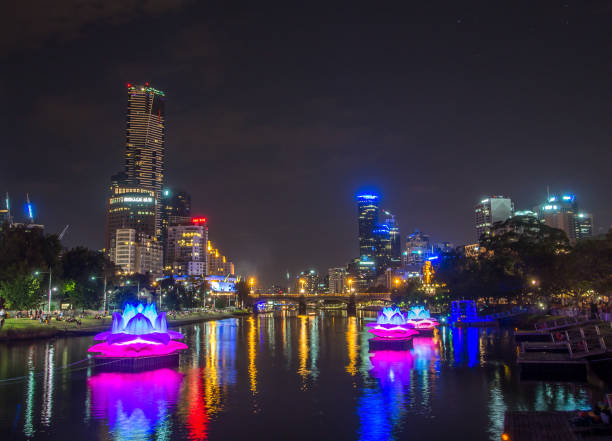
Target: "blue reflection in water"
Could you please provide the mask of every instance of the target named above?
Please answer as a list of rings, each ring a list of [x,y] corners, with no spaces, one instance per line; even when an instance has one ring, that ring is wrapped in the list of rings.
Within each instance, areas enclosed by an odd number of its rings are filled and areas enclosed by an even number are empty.
[[[146,439],[156,434],[158,438],[166,439],[169,435],[169,415],[176,404],[183,375],[171,369],[161,369],[139,373],[121,373],[115,372],[101,373],[89,378],[88,383],[92,398],[92,414],[95,419],[107,419],[111,436],[117,440],[137,440]]]
[[[473,327],[461,328],[463,327],[451,327],[452,338],[452,342],[454,353],[454,365],[456,366],[466,364],[466,354],[467,356],[467,364],[469,367],[473,367],[479,364],[479,328]]]
[[[370,376],[377,380],[373,387],[367,387],[359,401],[357,410],[360,420],[360,428],[359,435],[361,440],[385,440],[393,438],[393,432],[407,412],[421,412],[423,408],[429,405],[429,395],[431,376],[430,368],[434,366],[433,373],[436,378],[439,373],[439,340],[435,337],[415,337],[413,341],[413,349],[409,351],[376,351],[371,353],[369,358],[372,368],[369,372]]]

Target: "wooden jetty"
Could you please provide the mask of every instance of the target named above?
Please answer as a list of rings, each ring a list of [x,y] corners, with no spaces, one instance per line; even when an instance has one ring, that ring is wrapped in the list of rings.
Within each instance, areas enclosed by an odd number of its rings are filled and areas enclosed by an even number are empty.
[[[612,330],[607,324],[582,326],[563,330],[558,329],[548,332],[547,341],[530,341],[521,343],[517,361],[521,368],[521,377],[540,378],[552,377],[558,379],[576,379],[586,382],[588,373],[588,362],[612,356]]]
[[[502,435],[502,440],[515,441],[578,441],[581,439],[573,432],[569,422],[569,412],[540,412],[506,411],[504,421],[504,435]]]

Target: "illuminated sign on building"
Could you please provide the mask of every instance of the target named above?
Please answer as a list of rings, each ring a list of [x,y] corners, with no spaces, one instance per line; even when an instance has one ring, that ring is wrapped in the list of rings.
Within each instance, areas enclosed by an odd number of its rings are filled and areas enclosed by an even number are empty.
[[[203,217],[193,217],[191,220],[192,223],[197,225],[198,224],[202,224],[207,222],[207,218]]]
[[[126,202],[138,202],[151,203],[153,202],[153,198],[149,197],[135,197],[125,196],[127,197],[123,197],[123,201]]]

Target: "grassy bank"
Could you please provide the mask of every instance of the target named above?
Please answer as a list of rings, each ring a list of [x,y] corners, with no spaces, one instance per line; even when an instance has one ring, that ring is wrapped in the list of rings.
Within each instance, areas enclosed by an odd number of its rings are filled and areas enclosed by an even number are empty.
[[[112,321],[110,315],[102,319],[98,319],[87,317],[81,318],[81,327],[75,323],[69,323],[62,321],[51,320],[48,324],[41,324],[38,320],[34,320],[23,318],[14,318],[6,319],[4,326],[0,332],[0,342],[5,341],[13,341],[33,339],[40,339],[56,337],[92,335],[109,329]],[[233,313],[232,312],[203,312],[195,314],[184,315],[180,315],[175,318],[168,318],[168,326],[174,327],[206,321],[213,320],[223,319],[245,314],[245,312],[239,312]]]

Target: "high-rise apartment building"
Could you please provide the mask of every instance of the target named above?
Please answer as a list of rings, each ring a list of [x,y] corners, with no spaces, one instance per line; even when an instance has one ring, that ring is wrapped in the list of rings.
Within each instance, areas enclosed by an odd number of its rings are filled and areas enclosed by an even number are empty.
[[[580,212],[575,195],[571,194],[564,194],[562,195],[550,195],[546,202],[537,207],[538,217],[547,225],[551,227],[563,230],[568,237],[570,243],[574,244],[577,240],[590,237],[592,237],[593,223],[591,214]]]
[[[128,98],[125,161],[126,182],[129,186],[153,191],[155,196],[156,224],[156,231],[155,235],[159,238],[161,234],[161,215],[160,210],[164,172],[165,114],[165,93],[151,87],[146,82],[145,85],[136,85],[128,84]]]
[[[484,199],[478,204],[475,207],[475,227],[478,240],[483,235],[490,235],[491,226],[496,222],[502,222],[512,217],[514,212],[514,204],[511,199],[504,196],[491,196]]]
[[[347,286],[347,272],[345,268],[341,267],[337,268],[329,268],[328,273],[328,290],[329,294],[342,294],[346,292]]]
[[[110,257],[112,262],[119,267],[122,273],[127,275],[136,273],[141,274],[151,273],[155,276],[162,275],[162,248],[160,243],[153,237],[142,233],[138,233],[136,229],[130,228],[121,228],[116,230],[113,236],[113,243],[110,248]]]
[[[173,272],[179,274],[184,274],[192,276],[202,276],[207,274],[207,267],[208,255],[207,251],[208,235],[208,227],[204,218],[194,218],[190,225],[170,225],[168,228],[166,267],[170,266]]]

